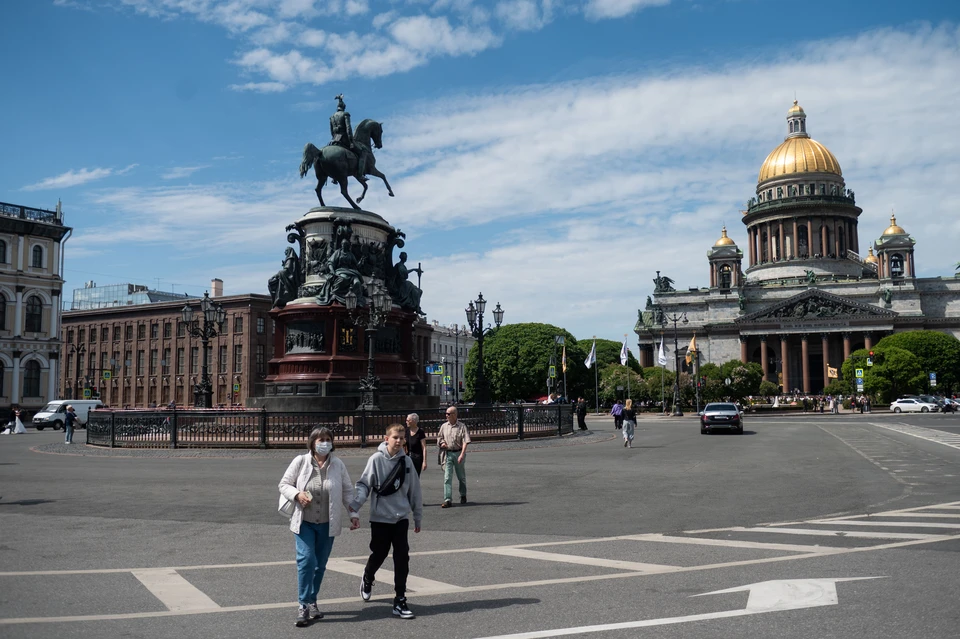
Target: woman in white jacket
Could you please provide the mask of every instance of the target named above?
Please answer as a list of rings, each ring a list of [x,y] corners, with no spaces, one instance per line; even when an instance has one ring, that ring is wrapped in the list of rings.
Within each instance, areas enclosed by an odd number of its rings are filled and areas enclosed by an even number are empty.
[[[298,576],[298,593],[299,605],[296,623],[298,627],[306,626],[312,620],[324,617],[317,607],[317,598],[335,537],[339,535],[342,527],[342,505],[347,508],[354,497],[354,488],[344,463],[331,454],[334,449],[332,432],[326,428],[317,428],[311,432],[308,442],[309,453],[298,456],[291,462],[278,486],[283,499],[294,503],[295,507],[290,520],[290,529],[295,535]],[[357,513],[350,512],[351,530],[360,526]]]

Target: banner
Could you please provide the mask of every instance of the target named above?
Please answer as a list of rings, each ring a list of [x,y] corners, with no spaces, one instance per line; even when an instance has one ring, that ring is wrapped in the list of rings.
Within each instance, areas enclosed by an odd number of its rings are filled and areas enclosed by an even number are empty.
[[[567,371],[567,360],[566,355],[565,344],[563,345],[562,356],[562,370],[565,374]]]
[[[661,340],[659,348],[658,357],[658,365],[665,366],[667,362],[664,349],[663,336],[661,336]]]
[[[588,368],[592,367],[596,361],[596,343],[594,339],[593,345],[589,354],[585,362],[585,366]]]
[[[628,362],[628,356],[627,340],[626,335],[620,352],[620,361],[621,365],[626,366]]]
[[[688,365],[692,362],[692,358],[697,351],[696,340],[696,335],[694,334],[688,347],[687,353],[685,358]]]
[[[828,378],[833,379],[838,379],[838,373],[837,368],[831,367],[830,368],[828,364],[827,373]]]

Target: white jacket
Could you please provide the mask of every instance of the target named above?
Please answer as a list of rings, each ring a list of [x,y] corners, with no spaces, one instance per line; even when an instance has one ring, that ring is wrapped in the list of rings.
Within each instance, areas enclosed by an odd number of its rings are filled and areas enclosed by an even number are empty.
[[[344,463],[339,459],[330,453],[328,460],[327,482],[329,486],[329,534],[333,537],[340,535],[342,524],[342,513],[341,504],[349,510],[349,505],[354,498],[354,487]],[[281,498],[294,502],[295,510],[290,520],[290,530],[295,533],[299,533],[303,517],[303,510],[296,498],[297,494],[303,491],[310,481],[313,474],[313,466],[310,452],[296,457],[290,464],[279,484]]]

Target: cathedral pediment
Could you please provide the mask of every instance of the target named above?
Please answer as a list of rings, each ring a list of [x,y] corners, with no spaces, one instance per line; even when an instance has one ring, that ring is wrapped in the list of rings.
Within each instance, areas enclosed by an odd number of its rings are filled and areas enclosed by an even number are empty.
[[[868,304],[854,301],[816,289],[811,289],[797,295],[736,319],[737,324],[761,322],[804,321],[812,322],[837,318],[879,319],[896,317],[897,313]]]

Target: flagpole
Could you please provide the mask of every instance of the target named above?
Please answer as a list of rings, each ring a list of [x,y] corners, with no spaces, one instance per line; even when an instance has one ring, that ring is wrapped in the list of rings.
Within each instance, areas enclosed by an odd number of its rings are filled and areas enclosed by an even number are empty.
[[[595,396],[596,414],[599,415],[599,403],[598,380],[598,366],[595,355],[593,364],[595,372]],[[596,336],[593,337],[594,343],[594,350],[595,348],[595,344]]]
[[[631,369],[629,367],[629,351],[627,351],[627,379],[628,385],[627,391],[627,396],[628,400],[631,396],[630,374]],[[626,344],[627,334],[624,334],[624,344]]]

